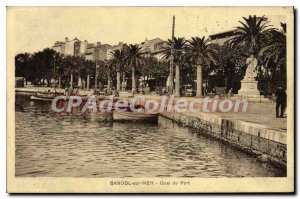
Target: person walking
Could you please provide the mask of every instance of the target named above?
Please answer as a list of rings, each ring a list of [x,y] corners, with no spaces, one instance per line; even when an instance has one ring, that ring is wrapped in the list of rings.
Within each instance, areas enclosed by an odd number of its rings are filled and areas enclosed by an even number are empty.
[[[276,91],[275,93],[276,99],[276,118],[283,118],[283,116],[286,106],[287,95],[284,89],[280,86],[279,86]],[[280,108],[280,116],[279,113],[279,106]]]

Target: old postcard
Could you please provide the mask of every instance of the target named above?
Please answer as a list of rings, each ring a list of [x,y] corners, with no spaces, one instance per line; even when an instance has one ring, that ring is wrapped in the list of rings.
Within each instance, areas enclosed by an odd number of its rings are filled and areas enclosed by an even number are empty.
[[[290,7],[7,7],[7,192],[12,193],[185,193],[294,192],[294,9]]]

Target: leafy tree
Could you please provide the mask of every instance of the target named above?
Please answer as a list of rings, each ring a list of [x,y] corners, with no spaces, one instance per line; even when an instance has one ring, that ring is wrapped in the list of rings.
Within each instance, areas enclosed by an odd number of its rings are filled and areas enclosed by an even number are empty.
[[[221,74],[225,76],[225,83],[228,89],[229,88],[237,89],[239,88],[233,88],[234,86],[234,79],[238,82],[243,79],[244,74],[247,66],[245,63],[247,56],[247,50],[245,46],[243,45],[236,46],[232,46],[227,43],[223,44],[225,45],[219,46],[217,57],[218,61],[218,68],[214,69],[217,74]]]
[[[156,83],[155,81],[156,86],[159,86],[162,81],[166,81],[168,75],[169,69],[168,65],[169,66],[168,62],[164,60],[160,61],[155,57],[153,56],[148,56],[144,58],[144,62],[143,63],[139,69],[141,75],[147,77],[147,81],[149,81],[153,79],[155,79]]]
[[[49,87],[51,83],[51,80],[54,76],[55,56],[56,52],[54,50],[47,48],[42,51],[37,52],[32,55],[31,64],[30,62],[31,66],[29,72],[30,73],[32,74],[32,79],[34,83],[40,83],[45,84],[45,82],[43,81],[47,80],[47,83]],[[42,83],[41,81],[42,79]]]
[[[15,57],[15,75],[20,77],[24,77],[27,83],[28,80],[31,80],[32,76],[32,71],[30,61],[31,63],[31,54],[27,53],[20,53],[22,54],[17,54]]]

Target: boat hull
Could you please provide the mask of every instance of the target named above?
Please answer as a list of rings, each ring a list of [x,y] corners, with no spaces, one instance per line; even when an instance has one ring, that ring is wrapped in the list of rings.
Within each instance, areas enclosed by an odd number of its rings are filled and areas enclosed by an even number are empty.
[[[44,101],[51,101],[57,96],[50,95],[46,95],[38,94],[36,95],[31,95],[30,98],[31,100]],[[82,100],[87,100],[88,97],[85,95],[83,95],[78,97],[81,97]],[[69,100],[70,98],[70,96],[66,96],[66,100]]]
[[[114,112],[113,115],[113,121],[122,122],[145,122],[154,123],[158,123],[158,114],[154,113],[147,113],[141,112],[143,113],[137,112]]]
[[[34,96],[30,96],[31,101],[32,100],[41,101],[52,101],[53,99],[54,98],[42,97]]]

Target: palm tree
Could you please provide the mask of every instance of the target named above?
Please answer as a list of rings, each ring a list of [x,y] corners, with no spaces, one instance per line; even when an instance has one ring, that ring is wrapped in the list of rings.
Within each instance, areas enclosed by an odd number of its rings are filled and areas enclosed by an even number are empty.
[[[62,63],[65,77],[66,76],[70,76],[70,84],[71,88],[73,88],[74,76],[78,74],[78,71],[82,64],[82,63],[79,57],[76,57],[68,55],[62,61]]]
[[[274,77],[278,74],[278,75],[279,76],[272,80],[277,80],[282,79],[281,83],[286,82],[286,51],[287,53],[286,44],[286,24],[281,24],[282,28],[282,30],[273,29],[269,31],[266,33],[267,41],[264,46],[260,49],[259,55],[262,59],[265,64],[267,70],[268,70],[272,73]]]
[[[104,65],[106,73],[107,79],[107,93],[110,93],[111,91],[111,78],[112,74],[110,73],[112,73],[112,69],[113,65],[112,62],[113,64],[112,60],[104,60]]]
[[[186,44],[187,42],[184,37],[180,37],[178,38],[174,37],[173,54],[176,70],[175,79],[176,79],[175,90],[175,96],[179,97],[180,95],[180,65],[183,64],[186,47]],[[171,39],[168,39],[167,43],[167,47],[164,49],[163,54],[163,58],[166,59],[170,59],[171,55],[172,41]],[[173,75],[169,76],[172,77],[172,76]],[[171,81],[173,81],[172,78]]]
[[[205,37],[200,38],[198,37],[193,37],[187,42],[189,43],[188,48],[188,52],[193,60],[194,64],[196,64],[197,68],[197,89],[196,96],[201,98],[202,94],[202,70],[204,66],[205,65],[209,65],[212,63],[216,64],[216,58],[217,50],[214,44],[209,44],[210,40],[209,39],[205,39]]]
[[[136,92],[136,84],[135,71],[137,66],[142,63],[144,59],[143,55],[142,48],[136,44],[134,45],[130,44],[128,47],[128,49],[126,52],[126,58],[125,60],[128,65],[131,66],[132,78],[132,92]]]
[[[58,88],[61,88],[61,79],[60,68],[62,67],[62,63],[63,57],[60,53],[56,52],[55,51],[54,58],[54,79],[55,89],[57,85],[56,82],[57,80],[56,79],[58,75]]]
[[[86,77],[86,85],[85,83],[84,88],[89,89],[90,89],[90,78],[95,72],[95,63],[93,61],[84,59],[83,62],[83,63],[79,69],[79,73],[80,77],[85,79]]]
[[[122,47],[122,49],[119,50],[119,49],[112,51],[111,54],[112,57],[111,64],[115,67],[117,75],[117,84],[116,89],[119,93],[120,89],[121,79],[120,75],[120,71],[124,68],[125,60],[125,51]]]
[[[229,43],[233,45],[245,45],[249,47],[249,52],[255,56],[257,56],[257,54],[260,50],[262,45],[264,42],[266,38],[266,33],[272,29],[268,28],[272,25],[268,25],[269,21],[264,16],[260,17],[256,17],[256,15],[252,16],[250,14],[248,18],[243,17],[244,21],[245,22],[239,21],[242,25],[243,26],[237,27],[237,29],[235,35],[230,41],[229,39]]]
[[[264,56],[265,61],[269,61],[271,60],[275,63],[280,63],[285,62],[286,58],[286,36],[284,31],[280,31],[273,29],[275,30],[270,30],[266,35],[268,38],[268,43],[263,47],[261,49],[259,53],[263,58]]]
[[[268,25],[269,21],[264,16],[260,17],[254,16],[249,15],[249,18],[243,17],[244,21],[239,21],[242,26],[238,27],[237,28],[236,32],[234,37],[228,41],[230,45],[237,46],[245,46],[249,49],[247,50],[251,57],[258,60],[261,64],[261,58],[259,54],[261,50],[265,43],[268,43],[268,39],[267,35],[268,35],[270,31],[275,30],[269,27],[272,25]],[[261,76],[261,72],[259,72],[257,78]],[[248,67],[247,65],[246,70],[247,72]]]

